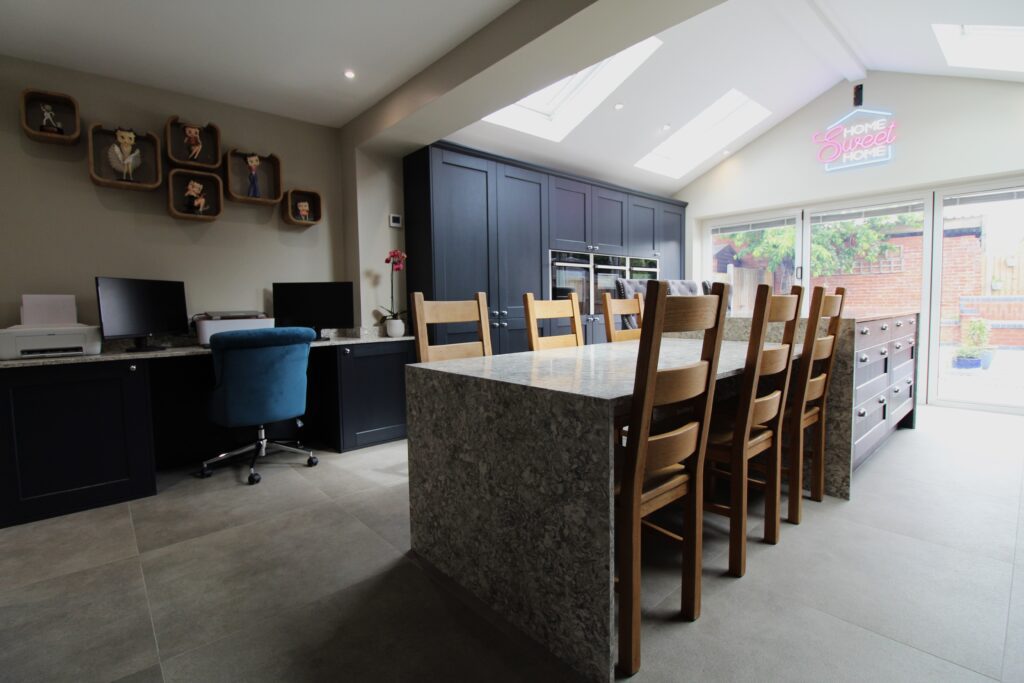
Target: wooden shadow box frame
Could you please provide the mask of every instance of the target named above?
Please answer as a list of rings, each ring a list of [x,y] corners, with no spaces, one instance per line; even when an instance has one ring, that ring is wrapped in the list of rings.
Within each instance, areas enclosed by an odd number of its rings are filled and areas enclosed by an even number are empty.
[[[159,138],[151,132],[136,133],[136,145],[143,150],[143,162],[136,174],[145,171],[148,181],[124,181],[114,177],[116,173],[113,169],[109,169],[109,175],[104,173],[108,168],[107,151],[114,140],[114,130],[106,128],[98,122],[90,128],[88,139],[88,154],[89,174],[92,182],[99,186],[140,191],[148,191],[158,188],[162,183],[162,163]]]
[[[225,156],[226,178],[225,190],[227,198],[233,201],[260,205],[271,206],[278,204],[283,197],[281,164],[280,159],[274,154],[265,155],[257,154],[261,160],[259,177],[263,196],[256,198],[247,196],[246,192],[248,183],[248,167],[244,159],[251,153],[237,149],[231,149]]]
[[[224,199],[222,182],[220,176],[214,173],[189,169],[172,169],[168,175],[168,186],[167,203],[169,215],[175,218],[185,220],[211,222],[216,220],[223,213]],[[193,179],[198,180],[202,182],[206,191],[208,199],[213,201],[215,210],[208,213],[200,214],[192,213],[186,210],[184,202],[184,194],[188,181]]]
[[[215,171],[219,169],[223,160],[220,143],[220,129],[216,124],[212,123],[201,125],[181,121],[177,115],[168,118],[165,127],[165,145],[169,161],[175,166],[208,171]],[[200,154],[200,158],[196,160],[188,159],[189,150],[184,143],[184,130],[185,126],[194,126],[200,129],[203,142],[203,149]]]
[[[322,221],[323,211],[323,203],[320,193],[310,190],[294,188],[287,191],[281,204],[281,211],[284,222],[290,225],[305,227],[314,225]],[[314,219],[307,221],[299,219],[293,211],[297,201],[309,201],[311,214]]]
[[[65,94],[32,89],[26,89],[20,95],[20,123],[23,130],[30,139],[40,142],[67,145],[76,144],[81,137],[81,125],[78,102],[74,97]],[[56,119],[64,124],[70,119],[73,124],[73,129],[62,134],[42,131],[37,128],[43,121],[37,103],[47,103],[54,107]]]

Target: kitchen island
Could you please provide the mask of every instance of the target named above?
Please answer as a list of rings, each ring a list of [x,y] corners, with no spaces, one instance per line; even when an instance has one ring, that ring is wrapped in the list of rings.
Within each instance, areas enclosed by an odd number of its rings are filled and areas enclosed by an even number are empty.
[[[611,681],[615,659],[613,514],[614,426],[630,409],[639,341],[408,365],[407,394],[412,551],[512,625],[530,636],[587,679]],[[659,367],[675,367],[700,359],[700,341],[686,339],[664,339]],[[747,342],[723,342],[718,380],[742,374]]]

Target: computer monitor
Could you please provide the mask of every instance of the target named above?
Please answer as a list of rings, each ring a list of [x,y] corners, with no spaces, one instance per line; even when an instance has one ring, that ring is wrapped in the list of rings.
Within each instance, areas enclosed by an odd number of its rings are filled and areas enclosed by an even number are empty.
[[[152,334],[188,333],[188,322],[184,286],[184,282],[104,277],[96,277],[96,285],[102,333],[105,340],[132,338],[135,344],[133,351],[152,350],[162,348],[148,344]]]
[[[315,282],[299,283],[273,283],[273,304],[275,325],[279,327],[295,326],[312,328],[320,336],[324,328],[353,328],[353,282]]]

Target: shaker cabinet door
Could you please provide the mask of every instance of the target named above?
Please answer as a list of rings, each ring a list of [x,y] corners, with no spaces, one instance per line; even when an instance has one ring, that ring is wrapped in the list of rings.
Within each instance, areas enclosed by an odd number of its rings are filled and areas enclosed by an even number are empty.
[[[621,192],[599,187],[594,187],[592,200],[594,225],[592,243],[593,251],[604,254],[625,255],[627,250],[627,222],[628,204],[627,195]]]
[[[591,197],[592,189],[590,185],[552,175],[549,176],[550,218],[550,249],[555,250],[581,252],[587,252],[592,239],[592,212]]]

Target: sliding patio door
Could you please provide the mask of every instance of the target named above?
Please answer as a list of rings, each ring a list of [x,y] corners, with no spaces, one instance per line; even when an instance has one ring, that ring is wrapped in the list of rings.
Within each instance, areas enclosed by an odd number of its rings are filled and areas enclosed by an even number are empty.
[[[934,251],[932,313],[933,321],[928,402],[1020,412],[1024,411],[1024,186],[963,192],[937,192],[935,198],[936,230],[942,229]]]

